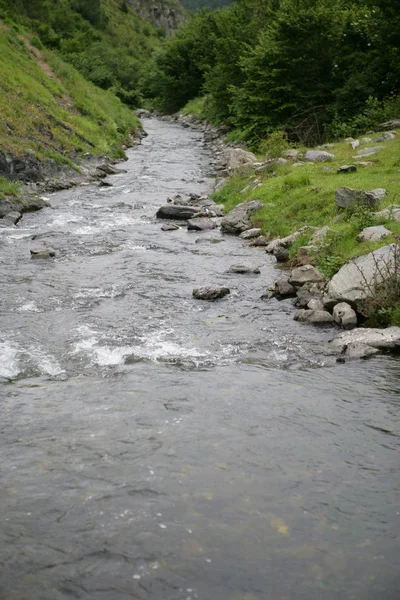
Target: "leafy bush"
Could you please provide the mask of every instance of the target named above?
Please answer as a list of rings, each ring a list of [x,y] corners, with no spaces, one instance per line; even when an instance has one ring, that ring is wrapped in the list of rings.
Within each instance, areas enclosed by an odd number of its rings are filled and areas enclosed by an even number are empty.
[[[283,152],[289,148],[288,137],[287,133],[281,130],[277,130],[277,131],[270,133],[267,138],[261,141],[258,148],[260,153],[267,155],[268,158],[276,158],[281,157]]]

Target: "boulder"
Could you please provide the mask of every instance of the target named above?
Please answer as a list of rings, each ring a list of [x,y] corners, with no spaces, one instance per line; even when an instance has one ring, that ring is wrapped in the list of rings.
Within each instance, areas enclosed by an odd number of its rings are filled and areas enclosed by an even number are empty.
[[[338,173],[348,173],[357,171],[357,167],[354,165],[342,165],[344,166],[340,166],[337,170]]]
[[[356,342],[352,342],[344,346],[337,360],[338,363],[343,363],[348,360],[361,359],[367,358],[379,354],[380,350],[364,344]]]
[[[311,298],[311,299],[307,304],[307,308],[311,310],[318,311],[324,311],[324,305],[321,299],[319,298]]]
[[[16,211],[11,211],[4,216],[1,222],[5,225],[13,225],[17,224],[20,219],[21,219],[22,215],[20,212]]]
[[[255,199],[254,201],[242,203],[238,205],[226,215],[223,218],[221,224],[221,228],[223,232],[238,235],[244,231],[252,228],[251,216],[253,215],[264,206],[262,202]]]
[[[294,160],[298,158],[300,154],[300,151],[295,149],[289,149],[283,152],[283,153],[285,157],[289,159]]]
[[[187,225],[188,230],[199,231],[211,230],[217,227],[216,223],[209,218],[205,217],[201,217],[188,220],[188,227]]]
[[[342,301],[352,304],[357,304],[357,302],[373,296],[375,286],[381,283],[385,277],[394,272],[396,259],[396,244],[393,243],[347,263],[336,273],[327,286],[327,298],[323,300],[326,306]]]
[[[216,300],[222,298],[228,294],[230,294],[229,288],[218,286],[204,286],[206,287],[201,287],[193,289],[193,297],[197,299],[206,300],[212,300],[210,301]]]
[[[2,218],[6,216],[8,214],[13,211],[13,208],[10,202],[6,200],[0,200],[0,218]]]
[[[275,297],[281,299],[290,297],[294,297],[296,295],[296,291],[295,287],[290,284],[288,280],[289,278],[288,274],[284,273],[279,278],[269,289],[271,297]]]
[[[312,310],[300,309],[295,312],[293,319],[297,321],[310,323],[315,324],[329,324],[333,322],[333,317],[329,312],[322,310]]]
[[[22,213],[33,212],[40,210],[47,207],[51,206],[49,202],[43,198],[39,196],[33,196],[29,197],[28,201],[23,204],[24,205],[19,207]]]
[[[379,125],[377,129],[380,130],[384,130],[400,128],[400,119],[395,119],[388,121]]]
[[[235,174],[244,175],[248,175],[254,168],[257,165],[258,161],[257,157],[252,153],[244,150],[240,148],[233,148],[229,149],[227,166],[230,173]]]
[[[324,283],[308,283],[297,289],[296,296],[295,305],[301,308],[311,307],[308,306],[312,300],[319,300],[322,302]]]
[[[240,233],[239,237],[246,240],[256,238],[261,235],[261,229],[259,228],[253,228]]]
[[[369,191],[357,190],[347,187],[340,187],[335,190],[335,197],[336,205],[340,208],[347,208],[351,206],[358,205],[368,206],[371,207],[379,205],[380,200],[382,197],[382,189]]]
[[[267,235],[263,236],[259,236],[252,241],[250,242],[249,246],[254,247],[267,247],[270,242],[270,237],[268,233]]]
[[[374,154],[385,148],[385,146],[374,146],[376,147],[366,148],[362,149],[357,152],[357,155],[361,157],[365,156],[369,156]]]
[[[334,155],[330,153],[325,151],[315,150],[308,150],[305,155],[305,160],[307,161],[320,162],[325,162],[330,160],[334,158]]]
[[[31,258],[34,259],[45,259],[56,256],[55,255],[55,251],[50,248],[46,248],[48,249],[32,249],[30,250]]]
[[[333,318],[335,322],[345,328],[349,328],[357,326],[357,317],[356,313],[348,303],[342,302],[334,306],[333,312]]]
[[[173,204],[169,204],[160,207],[156,213],[156,217],[162,219],[172,219],[185,220],[189,219],[193,217],[199,213],[199,208],[191,206],[182,206]]]
[[[286,249],[282,246],[279,245],[274,248],[273,254],[275,257],[278,263],[281,263],[286,262],[289,258],[289,253],[287,249]]]
[[[389,220],[399,221],[400,223],[400,205],[391,205],[381,211],[374,213],[374,217],[381,219],[382,218]]]
[[[251,265],[242,263],[238,264],[235,264],[230,266],[228,272],[230,273],[247,274],[249,273],[254,274],[258,274],[260,273],[260,269]]]
[[[297,287],[301,286],[307,283],[313,283],[325,281],[325,276],[312,265],[309,264],[294,268],[290,275],[289,279],[289,283]]]
[[[360,344],[378,350],[400,350],[400,327],[394,327],[379,329],[358,328],[348,332],[344,332],[335,337],[330,343],[332,347],[344,353],[349,345],[353,345],[353,348]]]
[[[361,233],[357,237],[357,241],[368,241],[372,242],[379,241],[385,237],[392,234],[392,232],[382,225],[372,226],[364,228]]]

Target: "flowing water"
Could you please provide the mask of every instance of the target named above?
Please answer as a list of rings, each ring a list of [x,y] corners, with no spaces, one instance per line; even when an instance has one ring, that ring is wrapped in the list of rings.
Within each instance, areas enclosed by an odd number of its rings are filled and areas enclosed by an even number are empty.
[[[170,194],[208,191],[210,162],[200,134],[152,119],[144,124],[150,134],[139,148],[129,151],[128,172],[109,178],[114,187],[83,187],[51,195],[51,207],[25,216],[17,228],[0,230],[1,323],[0,328],[0,600],[123,600],[127,599],[182,600],[399,600],[400,592],[399,568],[400,482],[399,358],[384,356],[338,366],[326,347],[334,328],[319,329],[293,322],[291,302],[261,301],[260,296],[277,275],[272,259],[259,249],[245,247],[239,239],[214,232],[162,231],[154,213]],[[192,288],[206,283],[228,284],[231,295],[212,304],[192,299]],[[245,260],[261,268],[261,275],[228,275],[229,265]],[[29,249],[49,245],[57,251],[55,260],[30,260]]]

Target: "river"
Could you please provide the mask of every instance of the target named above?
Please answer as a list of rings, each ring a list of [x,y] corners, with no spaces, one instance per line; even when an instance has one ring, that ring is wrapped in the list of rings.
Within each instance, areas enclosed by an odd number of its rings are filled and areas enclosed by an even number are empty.
[[[208,192],[211,157],[204,148],[201,134],[167,122],[146,119],[147,139],[129,154],[125,173],[108,178],[113,187],[85,186],[51,195],[51,208],[25,215],[17,228],[0,230],[1,321],[0,326],[0,596],[1,600],[318,600],[399,600],[400,511],[399,498],[400,480],[399,357],[382,356],[339,365],[324,344],[336,333],[332,327],[320,329],[292,321],[292,303],[259,300],[276,275],[273,258],[233,237],[212,232],[162,231],[154,214],[169,195]],[[192,299],[192,288],[206,283],[228,285],[232,294],[213,304]],[[227,274],[229,266],[243,260],[261,268],[261,275]],[[29,250],[43,245],[55,248],[56,259],[31,261]]]

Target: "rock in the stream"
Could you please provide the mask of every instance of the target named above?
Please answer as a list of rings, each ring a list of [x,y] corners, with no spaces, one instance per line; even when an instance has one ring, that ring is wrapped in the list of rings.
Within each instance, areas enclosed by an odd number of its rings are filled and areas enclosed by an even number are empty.
[[[202,287],[196,288],[193,291],[193,297],[197,299],[204,300],[212,300],[210,301],[216,300],[222,298],[228,294],[230,294],[229,288],[218,286],[206,286]]]
[[[55,252],[52,248],[48,248],[46,249],[32,249],[30,250],[31,258],[34,259],[46,259],[52,257],[54,257],[56,253]]]
[[[228,271],[229,273],[246,274],[259,274],[261,270],[257,267],[253,266],[249,264],[241,263],[237,264],[234,264],[230,266]]]
[[[301,286],[307,283],[315,283],[325,281],[325,276],[312,265],[303,265],[292,270],[289,279],[289,283],[295,286]]]
[[[282,246],[278,245],[279,246],[276,246],[273,252],[273,254],[275,257],[278,263],[282,263],[287,261],[289,257],[289,253],[287,249]]]
[[[187,225],[188,230],[197,231],[203,231],[215,229],[217,227],[216,223],[209,218],[205,217],[199,217],[197,218],[189,219],[188,222],[188,227]]]
[[[319,298],[311,298],[307,304],[307,308],[310,310],[317,311],[323,311],[325,310],[324,305],[321,299]]]
[[[320,162],[325,162],[330,160],[334,158],[334,155],[330,153],[325,151],[315,150],[308,150],[305,155],[305,160],[307,161]]]
[[[375,190],[367,191],[361,190],[357,190],[347,187],[340,187],[335,190],[335,197],[336,205],[340,208],[347,208],[356,205],[362,205],[372,207],[379,205],[380,200],[384,197],[386,191],[380,188]]]
[[[301,322],[305,322],[313,324],[329,324],[333,322],[333,318],[331,314],[324,310],[314,310],[298,309],[294,315],[294,320]]]
[[[385,237],[391,235],[391,231],[382,225],[374,226],[364,228],[361,233],[357,237],[357,241],[368,241],[372,242],[379,241]]]
[[[297,288],[296,295],[295,305],[301,308],[311,308],[316,311],[320,307],[310,306],[309,305],[312,300],[318,300],[322,303],[323,292],[325,285],[324,281],[320,283],[307,283],[299,288]],[[324,309],[324,307],[321,308]]]
[[[362,329],[358,328],[348,332],[344,332],[335,337],[329,344],[340,352],[339,362],[344,362],[346,359],[365,358],[383,350],[392,351],[398,351],[400,348],[400,327],[392,327],[384,329]]]
[[[262,202],[257,200],[249,202],[245,202],[238,205],[226,215],[223,218],[221,224],[221,228],[223,232],[238,235],[244,231],[252,228],[251,216],[252,216],[264,206]]]
[[[185,220],[189,219],[193,217],[199,213],[199,208],[191,206],[184,206],[172,204],[168,204],[160,207],[156,213],[156,217],[162,219],[172,219]]]
[[[20,212],[16,211],[12,211],[8,213],[0,220],[0,225],[2,225],[6,227],[11,225],[16,225],[21,218],[22,218],[22,214]]]
[[[275,297],[281,299],[292,297],[296,296],[296,288],[289,283],[289,276],[287,273],[283,273],[279,278],[269,289],[269,294],[266,294],[266,297]]]
[[[323,300],[326,306],[333,305],[340,301],[347,302],[353,304],[368,297],[372,297],[374,293],[374,287],[382,282],[383,278],[395,272],[396,252],[396,244],[390,244],[368,254],[362,256],[347,263],[336,273],[327,286],[327,298]]]
[[[179,229],[180,228],[179,225],[172,223],[166,223],[161,226],[161,230],[164,231],[175,231]]]
[[[357,317],[356,313],[348,303],[343,302],[336,304],[333,310],[333,318],[335,322],[345,328],[351,328],[357,326]]]

